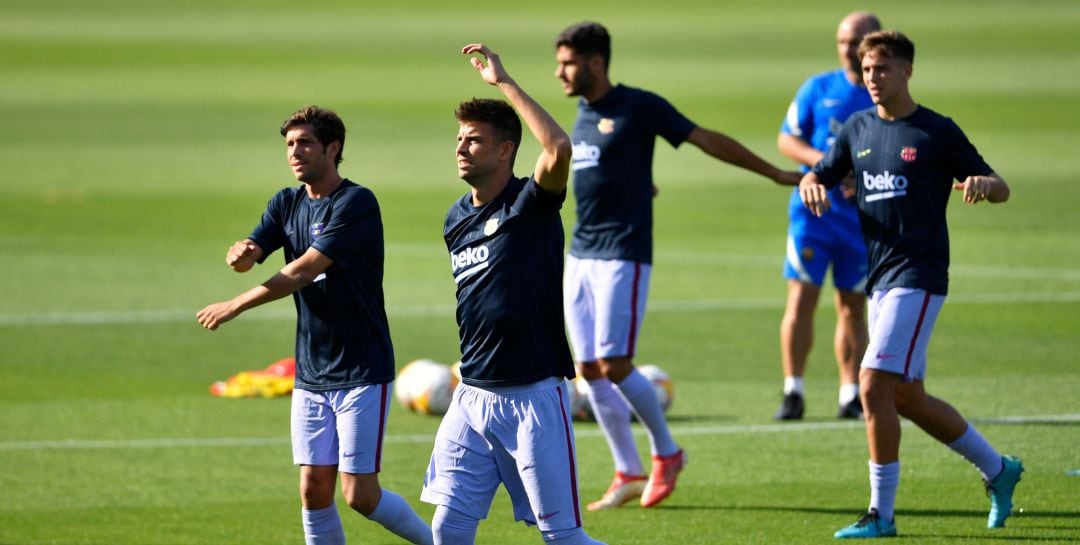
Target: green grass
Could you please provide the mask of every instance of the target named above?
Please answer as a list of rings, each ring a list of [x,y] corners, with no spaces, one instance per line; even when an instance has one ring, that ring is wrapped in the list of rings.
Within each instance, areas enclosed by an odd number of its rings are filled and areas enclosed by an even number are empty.
[[[280,544],[302,542],[296,481],[288,446],[288,400],[221,400],[208,395],[207,385],[241,370],[259,368],[292,352],[291,302],[277,302],[210,334],[196,326],[193,311],[263,280],[280,261],[246,275],[232,274],[221,262],[227,246],[250,231],[269,196],[291,181],[276,126],[303,103],[337,108],[350,128],[342,172],[375,190],[383,206],[387,240],[386,294],[399,366],[415,358],[458,359],[452,282],[440,236],[445,209],[466,188],[453,172],[453,106],[471,96],[499,96],[477,78],[457,50],[480,39],[501,53],[510,72],[567,127],[576,109],[555,83],[551,39],[564,26],[587,17],[605,22],[614,34],[613,79],[660,92],[697,123],[726,132],[777,163],[775,133],[788,102],[803,78],[836,65],[831,33],[853,3],[772,1],[752,3],[681,0],[660,4],[557,1],[466,6],[429,1],[384,3],[228,0],[172,2],[11,0],[0,9],[0,113],[4,118],[0,257],[5,269],[0,321],[0,544]],[[951,295],[934,332],[928,388],[967,414],[1000,450],[1022,456],[1028,469],[1017,495],[1020,513],[1001,532],[984,530],[986,502],[976,471],[912,426],[904,429],[898,523],[902,536],[920,543],[1074,543],[1080,540],[1080,479],[1065,472],[1080,468],[1080,369],[1080,216],[1075,211],[1080,140],[1080,5],[1070,1],[917,2],[879,6],[882,21],[909,34],[919,46],[912,88],[919,101],[955,119],[1014,191],[1005,206],[965,206],[956,198],[949,213],[953,248]],[[641,336],[639,361],[659,364],[674,377],[677,395],[670,422],[693,459],[674,496],[658,508],[584,514],[587,532],[611,544],[823,543],[867,506],[866,447],[861,426],[832,427],[836,379],[831,353],[832,310],[825,297],[808,376],[808,427],[772,424],[780,383],[777,331],[785,293],[781,275],[788,192],[690,149],[675,151],[660,143],[657,154],[656,253],[650,312]],[[433,508],[417,500],[437,420],[394,407],[381,480],[430,518]],[[577,426],[582,499],[598,497],[611,477],[610,458],[594,424]],[[500,493],[478,536],[481,544],[538,543],[535,530],[513,522],[506,497]],[[395,537],[354,514],[344,513],[350,543],[395,543]],[[521,157],[535,156],[536,145],[527,140]],[[1004,423],[1007,416],[1034,417],[1025,423]]]

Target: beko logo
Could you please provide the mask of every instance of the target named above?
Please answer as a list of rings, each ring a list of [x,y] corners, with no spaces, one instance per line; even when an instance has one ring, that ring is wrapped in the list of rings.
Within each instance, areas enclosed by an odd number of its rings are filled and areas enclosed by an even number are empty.
[[[452,270],[454,274],[455,283],[458,283],[465,278],[487,268],[488,266],[489,250],[486,244],[473,248],[467,248],[455,254],[450,254]]]
[[[599,146],[589,144],[585,142],[578,142],[573,145],[572,162],[572,170],[576,171],[581,169],[598,166],[601,155],[601,151]]]
[[[868,192],[865,197],[865,202],[872,202],[906,195],[906,189],[909,183],[908,179],[902,175],[895,175],[886,170],[884,173],[876,175],[863,171],[863,185]]]

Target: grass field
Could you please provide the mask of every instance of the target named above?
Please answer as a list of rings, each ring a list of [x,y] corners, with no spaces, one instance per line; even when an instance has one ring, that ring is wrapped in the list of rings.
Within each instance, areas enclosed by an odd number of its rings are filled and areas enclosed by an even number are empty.
[[[569,128],[576,108],[555,82],[551,40],[560,29],[584,17],[603,21],[614,33],[613,79],[658,91],[697,123],[732,135],[771,160],[782,161],[774,143],[781,116],[803,78],[835,66],[832,32],[854,2],[565,2],[452,5],[432,0],[400,2],[193,0],[182,2],[7,0],[0,6],[0,113],[4,118],[0,257],[5,269],[0,319],[0,544],[281,544],[302,542],[295,469],[289,462],[287,399],[223,400],[208,395],[209,383],[290,355],[294,322],[289,300],[258,309],[210,334],[197,326],[193,312],[261,281],[279,266],[280,258],[248,275],[235,275],[221,263],[225,248],[251,231],[269,196],[292,181],[276,126],[303,103],[338,109],[350,129],[341,172],[375,190],[382,203],[387,239],[386,291],[398,365],[423,356],[450,363],[458,358],[453,294],[440,227],[449,203],[466,190],[453,168],[455,103],[473,96],[494,96],[457,52],[466,42],[485,41],[501,54],[512,75]],[[1080,536],[1080,461],[1080,189],[1075,182],[1080,163],[1080,5],[1072,1],[915,2],[881,5],[882,21],[909,34],[918,46],[912,90],[918,101],[954,118],[1014,191],[1005,206],[965,206],[955,197],[949,213],[953,248],[951,293],[931,343],[929,390],[951,401],[1002,451],[1021,455],[1028,469],[1017,492],[1018,515],[1001,531],[984,530],[987,503],[976,471],[913,427],[905,428],[897,521],[902,536],[916,543],[1077,543]],[[650,311],[639,343],[640,361],[660,364],[677,382],[670,422],[692,461],[674,496],[654,511],[635,507],[584,515],[587,532],[611,544],[823,543],[867,506],[866,449],[862,427],[834,421],[836,381],[830,346],[834,316],[825,297],[808,376],[808,418],[795,426],[771,422],[781,389],[777,333],[785,292],[781,274],[788,192],[691,150],[658,145],[657,247]],[[434,510],[417,500],[437,420],[394,407],[385,451],[384,485],[404,495],[426,519]],[[590,501],[606,488],[612,467],[596,425],[577,426],[582,498]],[[514,522],[501,492],[478,537],[481,544],[538,543],[536,532]],[[342,513],[350,543],[395,543],[394,536],[352,513]],[[527,141],[522,157],[535,157],[536,146]]]

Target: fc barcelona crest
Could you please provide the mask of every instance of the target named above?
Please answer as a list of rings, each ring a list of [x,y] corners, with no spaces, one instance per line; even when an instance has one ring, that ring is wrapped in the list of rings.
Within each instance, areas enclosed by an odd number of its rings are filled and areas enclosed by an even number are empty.
[[[614,120],[609,118],[602,118],[597,125],[599,132],[603,134],[609,134],[613,133],[614,129]]]
[[[903,161],[908,162],[912,162],[916,160],[917,154],[917,148],[913,147],[908,147],[906,146],[901,148],[900,155]]]

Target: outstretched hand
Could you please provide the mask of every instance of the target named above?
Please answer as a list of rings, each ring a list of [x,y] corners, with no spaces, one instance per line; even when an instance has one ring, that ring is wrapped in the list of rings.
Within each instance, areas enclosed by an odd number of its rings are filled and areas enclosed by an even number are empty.
[[[196,320],[205,328],[211,330],[216,330],[220,325],[233,319],[238,315],[231,301],[226,301],[209,305],[196,313]]]
[[[498,55],[492,51],[484,44],[469,44],[462,48],[462,53],[468,55],[476,53],[482,54],[487,62],[486,66],[478,57],[471,57],[470,61],[473,66],[480,74],[484,81],[492,85],[497,85],[510,79],[507,73],[503,67]]]
[[[820,183],[816,176],[812,173],[807,173],[798,186],[800,197],[805,207],[809,209],[815,216],[820,217],[831,208],[831,202],[828,196],[828,189]]]
[[[993,188],[993,181],[991,177],[985,176],[969,176],[962,182],[953,184],[953,189],[959,191],[963,191],[963,199],[965,203],[974,204],[989,199]]]

